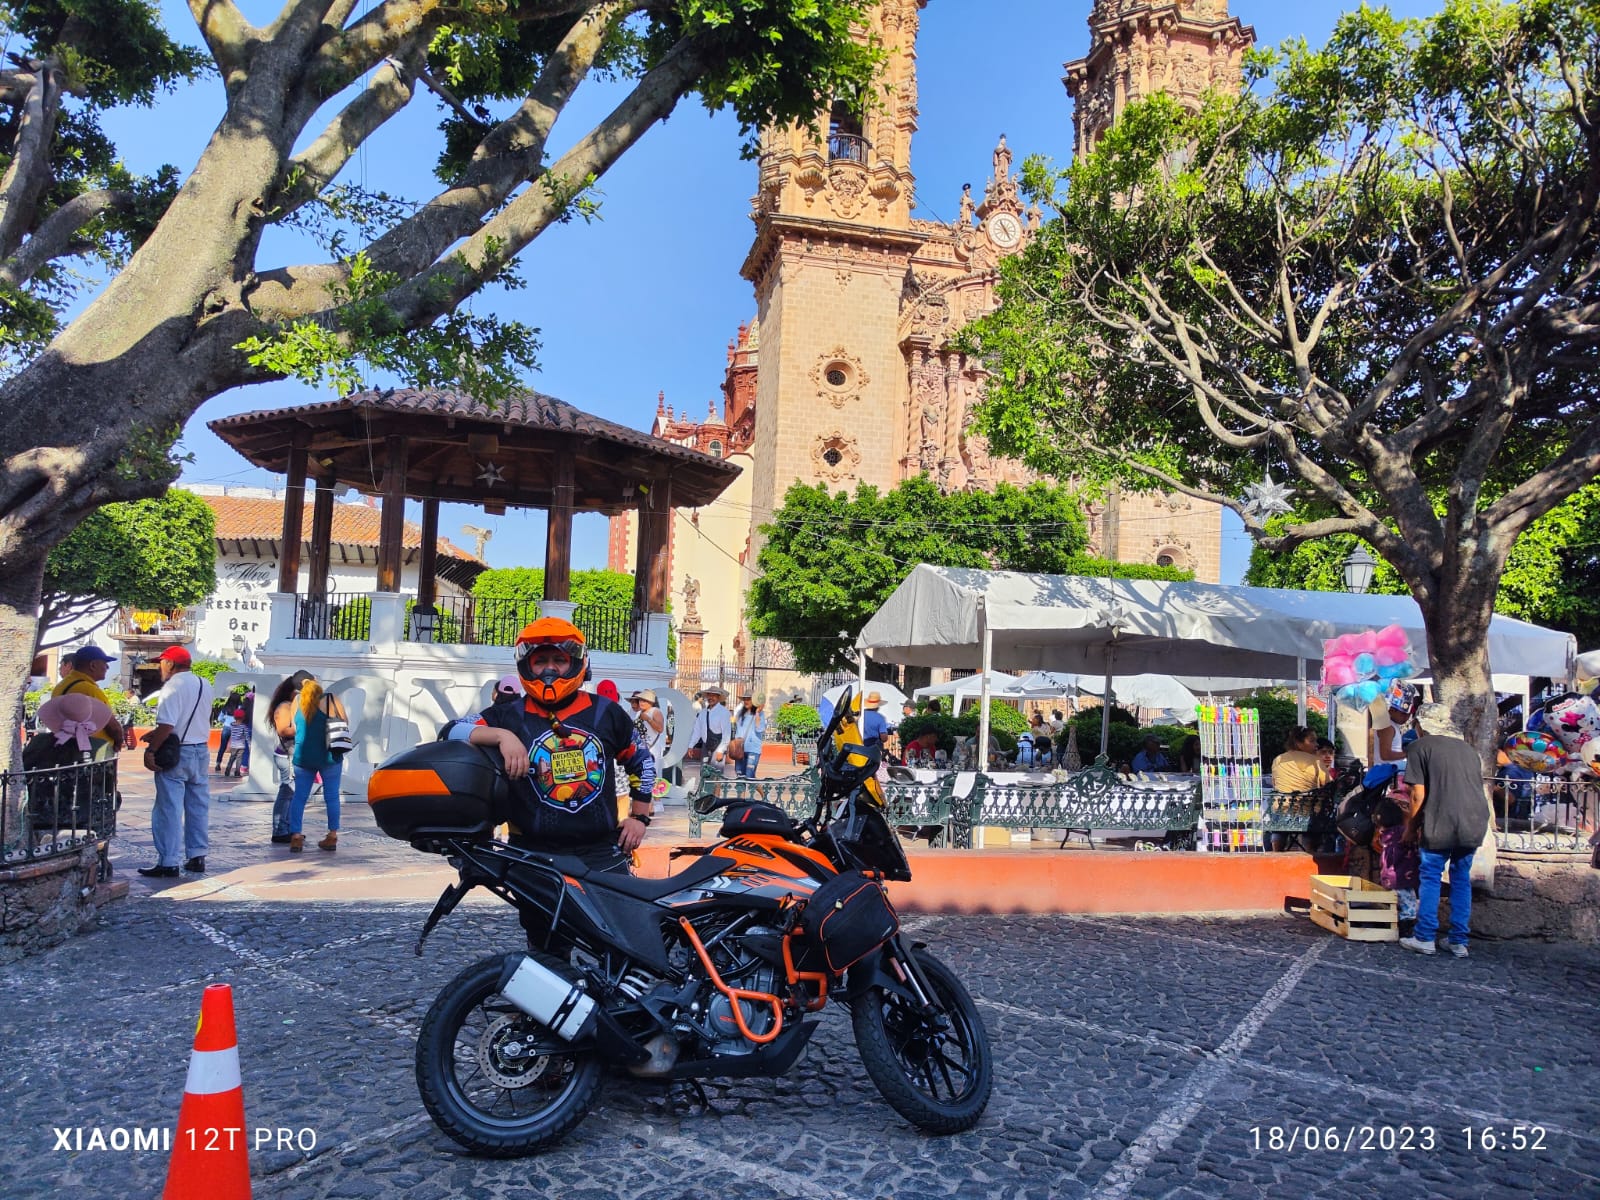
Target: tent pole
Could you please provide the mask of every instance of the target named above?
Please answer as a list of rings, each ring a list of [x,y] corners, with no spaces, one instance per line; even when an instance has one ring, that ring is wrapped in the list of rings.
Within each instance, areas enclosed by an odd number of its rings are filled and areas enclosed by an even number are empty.
[[[858,652],[859,686],[859,693],[864,696],[866,688],[867,676],[867,655],[865,650],[861,648]]]
[[[1308,694],[1308,686],[1306,668],[1306,660],[1302,658],[1297,658],[1297,678],[1298,682],[1297,697],[1297,724],[1302,727],[1306,726],[1307,720]]]
[[[990,723],[990,673],[992,661],[992,633],[985,622],[982,650],[982,672],[980,690],[980,716],[978,734],[978,769],[980,773],[987,773],[989,766],[989,754],[988,747]]]
[[[1114,657],[1114,640],[1107,644],[1105,654],[1105,675],[1102,696],[1102,725],[1099,755],[1108,756],[1110,713],[1112,698],[1113,663]]]

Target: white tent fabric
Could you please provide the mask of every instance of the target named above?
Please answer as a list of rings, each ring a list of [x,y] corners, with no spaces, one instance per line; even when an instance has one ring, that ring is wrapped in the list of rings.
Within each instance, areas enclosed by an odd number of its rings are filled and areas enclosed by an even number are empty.
[[[902,707],[907,701],[905,694],[893,684],[869,679],[863,696],[876,692],[881,696],[880,712],[889,728],[896,728],[901,718]],[[861,689],[859,683],[854,680],[834,686],[823,693],[827,712],[831,715],[832,708],[847,688]]]
[[[1117,676],[1112,683],[1115,702],[1125,708],[1166,709],[1193,718],[1194,710],[1199,701],[1195,693],[1171,675],[1141,674],[1130,676]],[[1103,680],[1093,682],[1085,677],[1081,690],[1096,695],[1102,695],[1104,686]]]
[[[943,683],[916,689],[914,695],[918,699],[953,697],[954,712],[959,713],[961,704],[980,700],[983,682],[981,673]],[[1036,693],[1030,693],[1018,686],[1018,677],[1000,671],[989,671],[989,695],[991,700],[1015,700],[1031,698]]]
[[[984,630],[993,634],[993,666],[1020,671],[1034,669],[1105,675],[1108,663],[1116,674],[1162,673],[1270,678],[1296,678],[1301,658],[1311,667],[1320,664],[1324,639],[1396,624],[1408,631],[1420,668],[1427,665],[1427,646],[1420,608],[1408,597],[1296,591],[1194,583],[1040,575],[923,565],[916,567],[862,630],[857,644],[876,660],[921,666],[977,667],[981,664]],[[1491,624],[1488,651],[1493,671],[1568,678],[1577,652],[1574,637],[1498,615]]]

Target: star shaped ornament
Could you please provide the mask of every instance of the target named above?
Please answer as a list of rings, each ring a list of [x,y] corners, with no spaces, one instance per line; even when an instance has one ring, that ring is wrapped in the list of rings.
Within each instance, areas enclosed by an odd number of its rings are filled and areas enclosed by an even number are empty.
[[[1271,516],[1292,511],[1292,490],[1287,484],[1274,481],[1269,473],[1263,481],[1252,484],[1245,488],[1241,500],[1241,506],[1245,514],[1260,522],[1264,522]]]
[[[476,477],[479,481],[490,487],[496,486],[504,481],[504,474],[501,468],[495,462],[479,463]]]

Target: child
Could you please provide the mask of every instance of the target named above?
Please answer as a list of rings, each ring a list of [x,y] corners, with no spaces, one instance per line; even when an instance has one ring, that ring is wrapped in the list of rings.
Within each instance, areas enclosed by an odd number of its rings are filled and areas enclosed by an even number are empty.
[[[236,778],[244,775],[243,759],[248,747],[250,728],[244,717],[243,709],[239,709],[232,714],[231,722],[226,728],[226,739],[229,753],[224,773],[225,777]]]

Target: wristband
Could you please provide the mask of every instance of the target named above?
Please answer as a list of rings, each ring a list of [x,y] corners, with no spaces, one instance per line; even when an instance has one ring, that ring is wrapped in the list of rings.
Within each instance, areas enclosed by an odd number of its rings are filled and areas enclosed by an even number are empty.
[[[636,821],[647,827],[651,824],[651,814],[647,813],[642,815],[636,814],[630,812],[628,819]]]

